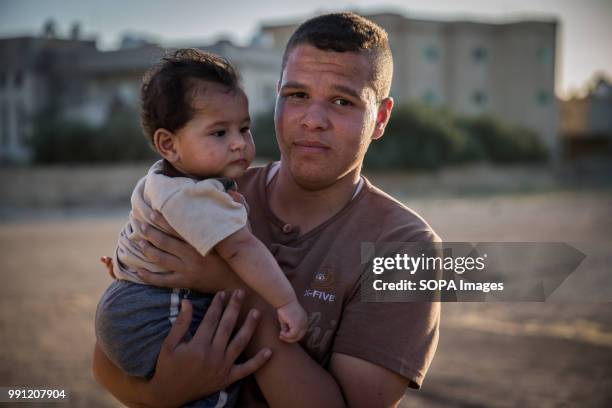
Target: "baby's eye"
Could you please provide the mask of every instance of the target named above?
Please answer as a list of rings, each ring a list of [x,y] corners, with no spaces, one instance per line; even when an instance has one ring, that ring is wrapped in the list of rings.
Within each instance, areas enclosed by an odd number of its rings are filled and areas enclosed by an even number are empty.
[[[334,99],[332,103],[337,105],[344,106],[349,106],[353,104],[351,102],[347,100],[342,98]]]
[[[221,130],[211,133],[212,136],[221,137],[223,137],[226,133],[226,131],[224,130]]]
[[[250,131],[250,127],[248,126],[241,128],[240,131],[241,133],[245,133]]]

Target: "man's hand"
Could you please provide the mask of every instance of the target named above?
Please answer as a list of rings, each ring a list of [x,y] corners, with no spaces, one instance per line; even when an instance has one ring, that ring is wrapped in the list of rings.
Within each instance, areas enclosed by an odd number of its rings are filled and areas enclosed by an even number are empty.
[[[170,271],[170,273],[161,274],[153,273],[143,269],[137,270],[138,276],[146,283],[160,287],[183,288],[190,288],[201,292],[212,293],[227,289],[241,286],[240,280],[227,264],[214,252],[209,253],[206,257],[201,256],[197,250],[187,243],[171,235],[165,233],[149,225],[143,225],[142,230],[146,240],[139,243],[144,255],[152,262]],[[172,229],[160,213],[155,213],[152,217],[155,223],[165,229],[171,231]]]
[[[191,323],[192,309],[189,301],[183,300],[181,311],[162,347],[157,363],[155,374],[151,381],[155,390],[162,390],[167,383],[176,386],[173,393],[184,398],[186,402],[222,389],[253,372],[270,357],[271,351],[267,349],[261,350],[255,358],[244,364],[234,364],[250,338],[260,312],[252,310],[247,318],[247,325],[243,326],[233,340],[229,340],[238,317],[240,305],[244,297],[244,292],[238,289],[232,296],[226,312],[221,317],[224,292],[218,293],[191,341],[187,342],[182,341]],[[182,378],[179,383],[176,378]],[[166,390],[163,394],[168,395]]]
[[[235,364],[236,359],[247,345],[260,318],[259,311],[251,309],[237,333],[229,340],[236,323],[245,292],[236,290],[233,294],[225,310],[223,310],[223,292],[217,294],[213,300],[193,338],[189,342],[182,341],[190,325],[192,316],[191,302],[183,301],[181,311],[178,316],[161,348],[154,376],[150,381],[128,376],[112,363],[96,345],[93,368],[95,379],[120,400],[129,406],[178,406],[199,398],[216,393],[230,384],[253,373],[268,361],[272,353],[269,348],[260,349],[252,358],[241,364]]]

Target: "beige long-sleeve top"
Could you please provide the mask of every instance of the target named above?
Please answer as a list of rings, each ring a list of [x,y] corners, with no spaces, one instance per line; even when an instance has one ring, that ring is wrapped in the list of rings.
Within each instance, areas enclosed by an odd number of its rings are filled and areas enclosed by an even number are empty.
[[[113,265],[117,278],[142,283],[136,273],[136,268],[143,268],[155,273],[164,273],[168,271],[146,259],[137,242],[143,239],[142,228],[143,223],[149,224],[159,229],[165,230],[151,220],[152,211],[159,211],[177,233],[203,255],[209,252],[216,244],[245,226],[247,222],[247,212],[244,206],[234,201],[226,192],[222,183],[216,179],[195,180],[187,177],[168,177],[162,173],[163,166],[161,160],[153,165],[148,172],[137,184],[131,196],[132,207],[127,224],[120,232],[117,246],[113,259]]]

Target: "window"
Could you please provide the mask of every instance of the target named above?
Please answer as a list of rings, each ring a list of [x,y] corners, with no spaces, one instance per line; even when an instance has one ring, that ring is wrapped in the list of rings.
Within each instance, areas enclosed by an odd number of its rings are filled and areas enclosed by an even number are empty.
[[[14,82],[16,88],[20,88],[23,83],[23,73],[22,71],[18,71],[15,73]]]
[[[485,92],[481,90],[477,90],[473,92],[472,91],[471,99],[474,105],[481,107],[485,105],[486,105],[488,98]]]
[[[472,51],[472,58],[475,62],[480,63],[485,63],[488,58],[488,51],[483,47],[480,46],[475,48]]]
[[[9,144],[9,112],[8,108],[9,108],[8,104],[5,100],[0,103],[0,129],[1,145],[6,148]]]
[[[437,48],[431,45],[423,49],[423,55],[427,62],[434,63],[439,60],[439,52]]]
[[[436,96],[434,92],[430,89],[428,89],[423,93],[421,98],[424,103],[428,105],[434,105],[436,102]]]
[[[268,107],[273,107],[276,100],[276,86],[272,84],[267,84],[265,83],[260,86],[260,93],[263,103]]]
[[[535,96],[537,103],[541,106],[546,106],[550,104],[552,98],[549,92],[543,89],[541,89],[536,92],[536,96]]]
[[[541,47],[536,51],[536,55],[538,62],[544,65],[551,65],[553,61],[551,60],[553,59],[552,50],[548,47]]]
[[[18,143],[22,144],[27,142],[28,117],[24,103],[21,101],[17,101],[16,111],[17,137]]]

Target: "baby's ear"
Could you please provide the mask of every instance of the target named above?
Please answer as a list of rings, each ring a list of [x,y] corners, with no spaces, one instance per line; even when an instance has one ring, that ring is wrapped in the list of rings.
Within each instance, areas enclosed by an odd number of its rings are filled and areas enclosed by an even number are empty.
[[[179,159],[179,155],[176,142],[176,135],[165,129],[161,128],[156,130],[153,136],[153,141],[155,149],[159,152],[162,157],[167,160],[171,163],[175,163]]]

